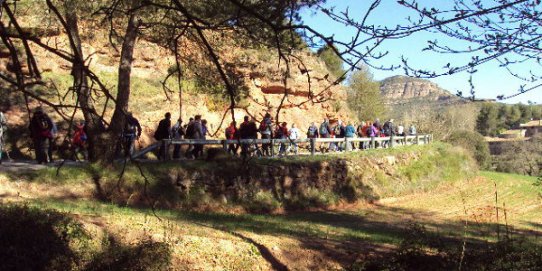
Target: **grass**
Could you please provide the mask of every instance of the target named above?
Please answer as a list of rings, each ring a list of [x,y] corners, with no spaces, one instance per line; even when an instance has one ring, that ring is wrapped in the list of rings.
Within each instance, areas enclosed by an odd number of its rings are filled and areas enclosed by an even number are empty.
[[[500,240],[496,235],[497,231],[504,235],[508,223],[511,235],[537,242],[542,230],[541,190],[536,178],[491,172],[477,172],[466,153],[440,143],[427,146],[413,146],[400,149],[350,153],[343,156],[349,167],[367,173],[376,164],[381,168],[375,172],[372,188],[383,195],[390,195],[373,204],[349,204],[337,199],[335,194],[322,190],[307,190],[306,201],[313,205],[335,203],[335,209],[300,211],[270,214],[245,214],[234,208],[225,213],[210,209],[195,211],[168,209],[161,205],[154,212],[148,208],[137,208],[124,202],[99,201],[88,195],[82,198],[57,196],[63,191],[86,185],[89,190],[94,190],[93,178],[98,177],[103,181],[116,183],[120,168],[94,165],[63,168],[58,177],[54,168],[29,173],[4,176],[0,182],[21,191],[21,196],[0,191],[0,201],[22,202],[43,209],[53,209],[67,213],[85,224],[97,225],[120,240],[130,243],[136,243],[147,237],[171,245],[173,266],[201,270],[268,270],[275,260],[295,269],[313,269],[323,263],[323,269],[345,268],[361,256],[370,253],[385,253],[403,245],[414,227],[427,229],[430,234],[436,234],[446,239],[448,247],[459,248],[464,237],[471,242],[492,242]],[[156,200],[179,197],[175,189],[159,181],[166,175],[182,167],[197,172],[205,170],[235,170],[232,166],[236,161],[211,163],[200,161],[186,163],[146,164],[142,167],[149,177],[151,191],[161,196]],[[331,165],[336,157],[317,156],[254,161],[255,166],[270,163],[284,167],[327,162]],[[255,209],[285,207],[277,201],[272,192],[266,191],[253,194],[254,199],[251,203]],[[136,167],[130,166],[126,168],[124,186],[133,194],[143,182]],[[195,203],[209,200],[207,193],[190,193]],[[497,222],[495,210],[495,185],[496,183],[500,216]],[[384,161],[391,155],[395,155],[397,165],[387,165]],[[465,220],[470,221],[465,232]]]

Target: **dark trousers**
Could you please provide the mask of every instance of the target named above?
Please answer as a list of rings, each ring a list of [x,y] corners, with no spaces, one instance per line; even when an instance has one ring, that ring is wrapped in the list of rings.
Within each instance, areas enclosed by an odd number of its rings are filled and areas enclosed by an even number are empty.
[[[48,157],[48,150],[49,148],[48,143],[48,139],[46,138],[35,138],[33,140],[35,151],[36,159],[38,163],[45,163],[49,162]]]
[[[167,160],[167,156],[166,158],[167,153],[166,146],[166,142],[162,141],[161,140],[161,144],[159,150],[159,155],[158,153],[159,157],[158,156],[159,160]]]
[[[173,155],[173,159],[179,159],[180,157],[181,146],[177,144],[175,145],[174,146]]]
[[[270,143],[264,143],[266,144],[262,144],[263,154],[265,156],[271,156],[271,149],[272,147]],[[271,139],[271,135],[269,134],[262,134],[261,137],[261,139]]]
[[[192,150],[192,156],[197,159],[198,158],[200,157],[200,154],[203,154],[203,145],[199,144],[196,145],[195,144]]]
[[[239,145],[233,144],[229,144],[228,147],[228,153],[232,154],[233,155],[237,155],[237,150],[238,152]]]

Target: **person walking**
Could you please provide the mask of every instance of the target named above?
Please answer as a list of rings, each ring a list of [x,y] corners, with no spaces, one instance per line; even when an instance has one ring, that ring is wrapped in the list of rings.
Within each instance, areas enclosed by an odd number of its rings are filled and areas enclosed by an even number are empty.
[[[298,138],[299,140],[299,135],[300,133],[298,128],[297,128],[295,123],[294,122],[288,132],[288,137],[290,141],[287,153],[292,151],[297,155],[298,153],[298,146],[297,142],[295,142]]]
[[[0,111],[0,165],[2,162],[3,154],[5,147],[5,132],[7,129],[7,120],[5,116],[4,112]]]
[[[183,122],[181,118],[179,118],[176,123],[175,123],[171,129],[171,133],[172,139],[177,140],[181,140],[185,136],[185,132],[186,132],[182,124]],[[181,145],[175,143],[174,148],[173,155],[173,159],[179,159],[180,155]]]
[[[288,139],[288,131],[287,124],[288,123],[284,122],[279,126],[278,126],[276,131],[275,134],[277,139],[282,139],[280,140]],[[286,143],[282,141],[281,140],[279,151],[279,157],[285,155],[287,150]]]
[[[204,138],[203,126],[202,124],[201,115],[196,115],[194,119],[193,126],[193,132],[191,138],[195,140],[203,140]],[[194,159],[198,159],[203,153],[203,145],[201,144],[196,144],[192,150],[192,156]]]
[[[52,136],[52,132],[51,132],[53,125],[52,121],[46,113],[44,113],[42,108],[38,107],[35,111],[30,121],[29,130],[30,128],[30,134],[33,141],[35,152],[36,159],[39,164],[44,164],[49,162],[48,151],[48,144]]]
[[[356,129],[350,121],[347,126],[345,128],[345,138],[354,138],[356,134]],[[345,149],[353,149],[355,148],[353,143],[349,142],[348,142],[344,144],[348,144],[351,146],[345,146]]]
[[[75,161],[79,161],[78,155],[80,152],[83,156],[83,160],[88,160],[88,156],[87,145],[88,138],[87,134],[85,130],[85,125],[84,120],[80,122],[75,124],[74,134],[72,140],[73,156],[73,160]]]
[[[271,116],[269,113],[266,113],[263,119],[260,123],[259,131],[261,135],[261,139],[270,140],[272,139],[273,133],[272,135],[273,128],[273,124]],[[271,152],[270,150],[272,147],[271,143],[264,143],[263,145],[262,143],[263,155],[266,156],[271,156]]]
[[[239,139],[239,135],[238,130],[236,126],[236,122],[232,121],[225,131],[226,139],[229,140],[237,140]],[[228,144],[228,153],[236,157],[239,146],[239,145],[231,143],[232,144]]]
[[[172,113],[168,112],[165,115],[164,119],[162,119],[159,123],[157,128],[154,134],[154,138],[161,143],[160,144],[160,145],[158,157],[159,160],[166,159],[167,152],[166,148],[167,144],[164,140],[167,140],[171,138],[171,114]]]
[[[258,138],[258,129],[256,125],[255,120],[250,118],[249,116],[245,116],[244,118],[244,122],[240,125],[239,131],[240,137],[242,140],[249,140],[251,141]],[[251,146],[253,143],[249,142],[245,142],[241,144],[242,151],[241,152],[242,157],[245,158],[249,156],[250,155],[249,150]]]
[[[142,131],[141,125],[137,119],[133,116],[132,112],[127,112],[125,118],[125,123],[122,134],[124,142],[124,157],[126,158],[130,157],[131,158],[135,149],[135,141],[139,139],[141,135]]]
[[[186,126],[185,139],[193,139],[194,129],[194,118],[190,117],[189,120],[188,124]],[[185,153],[185,157],[187,158],[191,158],[192,151],[194,147],[194,145],[188,145],[188,146]]]
[[[383,128],[383,134],[387,137],[391,137],[395,134],[393,122],[395,120],[391,119],[389,121],[385,122],[385,123],[382,128]],[[384,141],[383,143],[383,147],[389,147],[390,145],[391,139],[388,141]]]
[[[319,131],[320,138],[330,138],[331,136],[331,130],[330,126],[329,121],[326,117],[323,122],[320,124]],[[322,143],[320,146],[320,149],[322,153],[330,150],[328,149],[330,148],[326,148],[326,143]]]
[[[311,124],[308,129],[307,132],[307,137],[310,141],[310,145],[311,151],[315,148],[315,139],[319,137],[318,128],[313,121]]]

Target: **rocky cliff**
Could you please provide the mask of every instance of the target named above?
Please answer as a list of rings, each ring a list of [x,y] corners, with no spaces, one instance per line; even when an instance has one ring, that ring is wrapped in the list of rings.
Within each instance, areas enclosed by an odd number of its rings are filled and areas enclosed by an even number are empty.
[[[404,76],[392,76],[381,81],[381,92],[385,101],[390,104],[396,104],[419,100],[447,103],[457,102],[460,99],[448,91],[441,88],[436,84],[427,80]]]

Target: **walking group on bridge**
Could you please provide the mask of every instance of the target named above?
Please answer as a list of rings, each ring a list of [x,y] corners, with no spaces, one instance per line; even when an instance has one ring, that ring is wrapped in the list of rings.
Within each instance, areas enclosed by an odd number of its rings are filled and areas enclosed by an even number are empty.
[[[270,139],[281,139],[278,153],[279,157],[292,152],[298,154],[299,148],[297,140],[301,138],[301,132],[293,122],[290,126],[287,122],[275,122],[268,112],[259,123],[253,117],[245,116],[243,121],[238,127],[237,122],[232,121],[224,131],[225,137],[229,142],[226,148],[228,153],[235,156],[239,155],[239,148],[241,157],[255,156],[263,156],[270,157],[274,155],[274,147]],[[396,126],[392,118],[383,124],[379,120],[362,122],[356,126],[351,122],[346,123],[339,120],[330,120],[326,118],[321,124],[317,125],[312,121],[305,134],[307,139],[324,138],[369,138],[413,135],[417,134],[415,126],[410,124],[407,131],[404,126],[400,124]],[[167,144],[162,140],[166,139],[181,140],[186,139],[205,140],[208,134],[207,121],[202,119],[200,115],[190,118],[188,123],[183,125],[183,121],[179,118],[176,124],[171,127],[171,113],[166,113],[165,118],[161,120],[154,135],[155,140],[162,141],[159,152],[159,159],[167,157]],[[319,145],[320,152],[340,152],[347,149],[344,142],[332,142]],[[190,144],[184,154],[186,158],[197,159],[203,155],[203,144]],[[181,155],[181,144],[174,144],[173,159],[179,159]],[[360,142],[359,146],[351,145],[349,149],[368,149],[370,142]],[[260,147],[257,143],[246,143],[258,139],[264,140]],[[387,141],[382,141],[380,147],[385,148],[389,146]],[[400,144],[405,144],[402,139],[398,139]],[[312,139],[310,148],[314,148]]]

